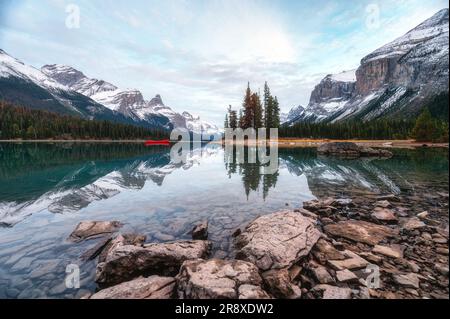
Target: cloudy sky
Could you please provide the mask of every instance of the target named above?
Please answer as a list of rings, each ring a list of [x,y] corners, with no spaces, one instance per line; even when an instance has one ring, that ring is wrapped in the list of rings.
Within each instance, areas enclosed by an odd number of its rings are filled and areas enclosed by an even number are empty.
[[[103,79],[124,88],[138,88],[149,99],[159,92],[166,104],[178,111],[186,110],[221,125],[226,107],[230,104],[236,108],[240,106],[247,80],[256,92],[267,80],[273,93],[278,96],[283,112],[298,104],[307,105],[311,91],[324,75],[358,67],[361,58],[375,49],[403,34],[439,10],[449,6],[445,0],[384,0],[380,1],[348,0],[275,1],[271,0],[167,0],[161,1],[131,0],[0,0],[0,47],[10,54],[36,67],[54,63],[71,65],[91,77]],[[77,5],[80,11],[79,29],[71,13],[76,12],[71,5]]]

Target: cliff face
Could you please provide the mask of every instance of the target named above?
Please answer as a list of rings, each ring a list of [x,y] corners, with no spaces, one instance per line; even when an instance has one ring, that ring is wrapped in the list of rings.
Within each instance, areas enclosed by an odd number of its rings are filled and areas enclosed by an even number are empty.
[[[449,9],[443,9],[401,37],[374,51],[362,59],[359,67],[356,71],[354,80],[347,76],[329,75],[322,80],[311,93],[310,103],[298,121],[326,121],[333,122],[353,118],[365,121],[383,117],[396,117],[405,118],[417,115],[425,104],[433,99],[436,95],[449,90]]]
[[[333,79],[332,75],[329,75],[319,83],[315,88],[311,94],[310,103],[319,103],[328,101],[334,99],[349,99],[355,91],[355,82],[349,82],[337,81]]]
[[[366,95],[373,91],[381,89],[384,85],[389,83],[390,79],[391,79],[397,64],[396,59],[385,58],[368,62],[362,65],[357,69],[356,74],[357,80],[356,85],[356,92],[361,95]]]
[[[286,123],[291,124],[301,121],[312,121],[316,122],[325,120],[333,114],[336,114],[342,110],[355,93],[356,87],[356,83],[355,70],[350,70],[334,75],[331,74],[326,76],[314,89],[311,94],[310,101],[307,107],[296,114],[295,118],[291,117],[290,121]]]

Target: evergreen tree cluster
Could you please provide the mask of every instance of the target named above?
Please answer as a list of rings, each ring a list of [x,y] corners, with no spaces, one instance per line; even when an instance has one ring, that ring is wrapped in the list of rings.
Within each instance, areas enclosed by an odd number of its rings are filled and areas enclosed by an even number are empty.
[[[419,116],[411,133],[411,137],[420,142],[449,142],[449,129],[448,122],[433,117],[430,111],[427,106]]]
[[[318,123],[306,122],[301,122],[297,123],[292,126],[282,126],[279,130],[279,137],[311,138],[342,139],[407,139],[414,125],[414,121],[410,120],[378,120],[369,122],[353,121],[346,121],[335,123],[326,123],[322,122]]]
[[[14,105],[0,101],[0,139],[29,139],[33,140],[46,139],[108,139],[119,140],[136,139],[159,138],[167,138],[168,134],[166,131],[116,123],[105,121],[88,120],[70,116],[65,116],[41,110],[34,110]]]
[[[229,106],[228,111],[225,117],[224,128],[241,128],[243,129],[252,128],[256,129],[265,127],[268,128],[278,128],[280,125],[280,110],[277,97],[272,96],[267,82],[266,81],[264,88],[264,93],[263,100],[261,100],[260,94],[251,91],[249,82],[246,90],[242,107],[239,111],[239,114]]]
[[[426,106],[422,113],[416,120],[412,119],[402,120],[393,120],[381,119],[368,122],[356,121],[345,121],[337,123],[319,123],[303,122],[297,123],[292,126],[282,126],[279,131],[279,137],[316,138],[339,139],[407,139],[412,138],[419,142],[448,142],[449,138],[449,127],[448,122],[434,117]]]

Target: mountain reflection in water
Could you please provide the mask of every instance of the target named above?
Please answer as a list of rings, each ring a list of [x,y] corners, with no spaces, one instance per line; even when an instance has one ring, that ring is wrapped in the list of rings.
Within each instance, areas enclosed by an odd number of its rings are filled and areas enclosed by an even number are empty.
[[[32,214],[47,210],[52,213],[73,213],[85,208],[95,201],[105,201],[127,190],[141,191],[148,181],[164,189],[165,178],[178,170],[188,170],[195,166],[204,165],[207,171],[209,163],[225,162],[223,167],[211,166],[208,176],[200,175],[188,180],[179,179],[180,183],[192,185],[197,183],[205,194],[207,200],[209,190],[208,179],[226,180],[236,177],[242,181],[243,189],[234,191],[243,193],[248,200],[252,191],[264,201],[272,190],[279,188],[283,191],[295,192],[297,189],[285,189],[286,185],[280,184],[280,176],[288,173],[293,176],[298,176],[298,190],[319,197],[339,194],[350,195],[352,190],[379,193],[387,192],[396,194],[413,189],[415,184],[422,174],[427,178],[422,181],[430,181],[429,175],[436,171],[438,175],[447,169],[448,155],[440,150],[397,150],[394,158],[385,160],[381,159],[366,159],[350,160],[317,156],[314,148],[291,148],[279,150],[279,170],[274,174],[262,175],[260,163],[236,163],[236,154],[226,154],[220,145],[211,144],[191,150],[185,163],[180,164],[171,162],[168,148],[162,147],[147,147],[139,144],[103,143],[91,144],[82,143],[68,144],[0,144],[0,223],[5,226],[12,226]],[[245,149],[246,156],[249,149]]]
[[[178,164],[171,162],[168,148],[148,147],[138,144],[71,143],[0,144],[0,226],[0,263],[0,298],[78,298],[96,289],[94,278],[96,261],[81,261],[80,257],[102,239],[92,239],[77,244],[66,240],[80,220],[117,220],[125,223],[120,232],[133,232],[145,235],[148,242],[162,242],[189,238],[193,226],[204,220],[209,220],[209,239],[213,244],[212,257],[225,258],[232,253],[233,233],[258,216],[286,208],[300,208],[305,200],[330,196],[350,196],[356,200],[381,193],[398,193],[419,212],[429,208],[436,192],[448,192],[448,150],[425,149],[411,150],[394,150],[395,156],[390,159],[365,159],[349,160],[317,156],[315,149],[310,148],[280,149],[276,174],[262,176],[260,163],[235,163],[228,161],[232,154],[226,154],[220,145],[209,145],[191,150],[186,163]],[[81,290],[69,290],[64,285],[66,265],[74,263],[80,266]]]

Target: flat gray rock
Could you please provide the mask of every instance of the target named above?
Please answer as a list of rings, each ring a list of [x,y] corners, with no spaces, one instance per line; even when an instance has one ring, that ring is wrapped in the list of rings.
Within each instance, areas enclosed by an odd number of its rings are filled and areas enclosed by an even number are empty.
[[[352,292],[350,288],[343,288],[325,284],[322,284],[315,286],[312,290],[321,294],[323,300],[324,299],[351,299],[352,295]]]
[[[96,270],[96,282],[101,285],[108,286],[114,285],[137,277],[141,275],[156,275],[171,276],[176,274],[184,261],[207,257],[212,243],[205,241],[175,241],[177,242],[147,244],[142,247],[133,245],[124,245],[119,242],[111,249],[108,252],[104,261],[98,264]]]
[[[239,260],[224,260],[218,259],[204,260],[200,259],[185,261],[183,264],[178,275],[176,276],[178,297],[181,299],[235,299],[239,298],[243,299],[256,298],[269,298],[270,296],[261,288],[262,280],[258,272],[258,268],[251,263]]]
[[[90,299],[169,299],[173,297],[176,282],[174,277],[169,277],[151,276],[147,278],[140,278],[125,282],[115,286],[107,288],[96,293],[91,296]]]
[[[358,220],[351,220],[339,222],[335,224],[331,224],[324,226],[325,232],[333,236],[343,237],[354,241],[359,242],[365,243],[371,245],[375,245],[387,238],[396,236],[398,233],[398,231],[385,226]]]
[[[282,211],[275,213],[260,217],[251,222],[246,228],[235,240],[235,245],[237,249],[236,258],[248,261],[256,265],[260,270],[265,271],[271,269],[279,269],[289,267],[308,254],[320,237],[321,233],[315,226],[313,220],[293,211]]]
[[[84,240],[101,236],[113,233],[124,225],[118,221],[83,221],[78,224],[73,232],[69,236],[68,240],[75,242],[80,242]]]

